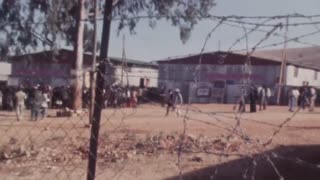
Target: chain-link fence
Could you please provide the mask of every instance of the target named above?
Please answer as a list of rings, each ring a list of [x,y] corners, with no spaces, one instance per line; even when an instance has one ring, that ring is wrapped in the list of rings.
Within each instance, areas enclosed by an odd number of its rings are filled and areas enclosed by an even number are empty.
[[[0,167],[1,179],[15,180],[36,179],[84,179],[88,176],[97,179],[249,179],[316,179],[320,177],[319,162],[319,121],[319,111],[308,112],[310,103],[306,103],[306,107],[300,106],[290,112],[283,106],[270,106],[257,112],[254,110],[262,100],[254,85],[254,77],[259,59],[255,53],[259,48],[274,47],[292,42],[306,44],[302,39],[307,36],[314,36],[319,30],[287,39],[278,43],[264,44],[272,35],[283,38],[278,31],[283,27],[282,20],[297,16],[254,17],[254,22],[246,17],[211,17],[219,20],[207,36],[200,54],[194,56],[195,62],[192,66],[190,62],[184,65],[194,67],[184,71],[175,65],[180,63],[159,62],[159,75],[154,77],[154,66],[143,64],[144,69],[137,72],[124,66],[126,62],[116,64],[111,60],[100,59],[96,73],[98,77],[92,124],[89,117],[90,95],[89,90],[84,89],[82,95],[83,110],[72,111],[72,90],[69,85],[50,87],[45,78],[25,75],[17,76],[27,80],[28,84],[17,84],[1,88],[2,108],[0,116]],[[238,96],[233,102],[250,109],[253,113],[244,113],[245,110],[230,104],[198,104],[215,95],[209,93],[211,89],[199,85],[205,81],[209,66],[222,69],[237,64],[240,68]],[[217,29],[225,26],[242,29],[244,33],[224,54],[219,54],[215,64],[209,63],[210,57],[206,52],[207,43]],[[163,85],[168,85],[167,89],[144,87],[145,83],[140,80],[151,81],[156,80]],[[295,61],[290,62],[291,57],[287,56],[287,63],[291,65],[318,73],[316,69],[307,64],[298,65]],[[254,32],[259,32],[263,34],[255,44],[249,47],[248,36]],[[308,22],[294,22],[285,26],[290,27],[310,25],[317,27],[317,23],[308,20]],[[30,68],[51,66],[61,70],[68,65],[57,66],[54,62],[39,66],[21,66],[26,69]],[[243,40],[247,40],[247,48],[240,50],[233,50],[233,46]],[[262,66],[275,65],[280,71],[281,61],[271,60],[269,64],[262,64]],[[312,102],[311,96],[300,94],[300,101]],[[196,93],[200,97],[197,102],[194,94],[190,92],[193,86],[199,89]],[[230,61],[230,56],[241,56],[238,64]],[[50,81],[59,84],[69,77],[59,76],[60,80]],[[127,83],[111,83],[122,79],[127,79]],[[259,62],[267,62],[268,58],[262,57]],[[151,77],[139,75],[147,71]],[[278,89],[274,88],[274,100]],[[135,85],[132,79],[138,79]],[[268,98],[266,89],[264,97]],[[169,67],[166,71],[160,68]],[[280,80],[281,87],[284,82]]]

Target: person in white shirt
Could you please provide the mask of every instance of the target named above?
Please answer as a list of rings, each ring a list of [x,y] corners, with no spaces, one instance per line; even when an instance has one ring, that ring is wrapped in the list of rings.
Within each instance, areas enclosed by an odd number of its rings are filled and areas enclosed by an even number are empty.
[[[174,97],[174,108],[176,112],[176,114],[179,118],[181,111],[180,113],[181,108],[180,110],[182,103],[183,105],[183,100],[182,95],[179,89],[178,88],[175,90]]]
[[[19,88],[19,90],[15,93],[16,107],[17,120],[20,121],[23,119],[23,112],[25,108],[25,102],[27,98],[27,97],[26,93],[23,92],[21,88]]]
[[[300,93],[298,89],[294,87],[295,88],[292,88],[289,92],[289,111],[294,112],[297,105],[298,99],[298,98],[300,95]]]
[[[314,87],[310,87],[310,104],[309,111],[312,112],[314,111],[315,103],[317,96],[316,89]]]

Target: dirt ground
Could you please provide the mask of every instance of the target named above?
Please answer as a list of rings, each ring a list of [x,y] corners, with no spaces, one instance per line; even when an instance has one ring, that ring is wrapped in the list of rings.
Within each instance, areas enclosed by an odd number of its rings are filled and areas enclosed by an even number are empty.
[[[179,118],[172,111],[169,116],[165,116],[165,109],[155,104],[141,105],[135,109],[110,109],[104,110],[101,122],[100,135],[101,139],[99,152],[104,151],[103,147],[118,141],[117,147],[127,142],[118,140],[125,137],[129,140],[132,136],[141,141],[148,136],[163,134],[185,134],[192,139],[203,136],[213,139],[223,139],[227,147],[231,146],[230,142],[234,142],[238,146],[234,152],[226,155],[196,151],[182,152],[179,160],[178,156],[179,152],[175,149],[171,151],[158,150],[151,153],[131,153],[136,151],[129,148],[125,158],[121,158],[116,149],[110,151],[116,159],[108,159],[110,154],[98,158],[96,179],[178,179],[179,173],[183,174],[185,179],[220,179],[251,179],[246,174],[252,171],[252,165],[242,165],[250,168],[242,168],[232,176],[227,176],[229,172],[218,171],[217,168],[206,176],[193,174],[202,173],[202,169],[213,166],[217,167],[221,165],[232,166],[229,162],[236,162],[237,166],[251,162],[260,162],[265,165],[269,158],[254,161],[251,155],[269,152],[280,147],[317,147],[320,143],[320,108],[313,112],[301,111],[296,114],[289,112],[287,107],[270,106],[266,111],[254,113],[245,113],[240,116],[235,114],[231,105],[185,105]],[[0,112],[0,145],[2,153],[0,157],[0,179],[18,180],[39,179],[85,179],[87,170],[87,158],[86,149],[90,135],[90,128],[86,127],[89,118],[85,115],[77,117],[69,117],[61,118],[55,117],[56,110],[51,110],[47,119],[36,122],[29,121],[29,112],[26,112],[24,121],[17,122],[14,112]],[[316,157],[303,158],[305,164],[319,168],[320,158]],[[288,120],[268,145],[263,146],[279,128],[281,123]],[[279,179],[280,174],[286,174],[289,170],[282,170],[286,172],[272,172],[277,175],[266,179]],[[296,154],[292,154],[288,159],[295,161],[302,158]],[[224,149],[218,153],[224,153],[228,150]],[[281,157],[273,157],[275,161]],[[294,148],[288,148],[291,153]],[[315,148],[318,154],[320,149]],[[320,179],[320,175],[314,179]]]

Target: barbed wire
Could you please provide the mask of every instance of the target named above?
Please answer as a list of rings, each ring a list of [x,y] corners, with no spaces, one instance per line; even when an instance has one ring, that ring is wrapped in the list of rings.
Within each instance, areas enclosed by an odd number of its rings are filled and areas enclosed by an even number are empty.
[[[298,43],[304,45],[312,46],[317,47],[319,47],[320,45],[312,43],[302,41],[298,39],[297,39],[294,41],[292,42]],[[254,28],[244,27],[247,29],[251,31],[252,30],[254,30],[256,32],[260,32],[265,33],[269,31],[257,28],[256,29]],[[229,26],[239,28],[243,28],[243,26],[229,23],[225,22],[222,24]],[[277,33],[273,33],[274,36],[279,37],[285,37],[284,35]]]
[[[223,153],[207,152],[205,153],[217,155],[221,157],[230,155],[242,157],[250,157],[252,161],[252,169],[251,180],[255,179],[256,173],[256,169],[258,165],[258,159],[262,157],[253,157],[249,151],[249,144],[257,146],[251,149],[260,153],[264,158],[273,168],[279,178],[283,178],[282,174],[276,166],[271,157],[264,152],[272,143],[274,139],[286,126],[290,122],[291,122],[298,113],[300,108],[296,111],[288,118],[279,125],[271,125],[270,123],[258,122],[262,125],[277,127],[277,129],[272,132],[272,136],[267,141],[262,143],[251,137],[249,133],[244,132],[240,125],[240,121],[245,120],[250,121],[243,117],[241,113],[236,112],[233,116],[228,116],[222,113],[210,112],[205,112],[198,108],[191,105],[191,102],[188,102],[185,108],[178,107],[185,110],[185,114],[181,117],[183,125],[183,129],[180,135],[179,147],[177,153],[177,165],[179,172],[179,178],[182,178],[183,173],[181,162],[182,164],[184,141],[188,132],[188,121],[198,122],[199,123],[209,125],[207,126],[218,128],[230,133],[240,138],[240,140],[246,143],[245,150],[246,152],[242,154],[230,153]],[[278,24],[274,26],[269,26],[270,24],[262,25],[272,19],[286,18],[289,16],[267,18],[262,16],[251,18],[256,19],[267,19],[262,23],[258,23],[246,24],[249,25],[254,25],[255,27],[248,31],[247,27],[242,27],[245,35],[235,41],[229,49],[228,52],[234,52],[238,50],[232,50],[234,45],[244,39],[248,40],[248,34],[258,31],[259,28],[263,26],[271,27],[271,30],[266,30],[264,36],[251,48],[244,49],[247,53],[246,57],[248,61],[246,61],[251,67],[250,56],[258,49],[268,47],[268,45],[261,46],[261,44],[271,37],[277,29],[281,28],[283,24]],[[198,63],[199,68],[196,68],[196,72],[199,73],[199,77],[189,81],[185,80],[182,82],[194,82],[197,86],[201,79],[201,72],[202,58],[209,40],[214,32],[226,22],[228,18],[220,18],[220,22],[208,33],[200,52]],[[111,123],[110,119],[114,117],[116,112],[121,112],[122,114],[119,125],[114,128],[116,129],[109,131],[108,136],[114,133],[123,126],[125,121],[130,117],[134,116],[139,109],[133,109],[132,113],[126,114],[123,110],[115,109],[113,113],[107,118],[105,124],[108,120]],[[191,117],[190,112],[197,112],[208,116],[218,123],[198,118]],[[279,45],[302,38],[320,33],[320,30],[299,36],[295,38],[291,38],[286,41],[280,43]],[[222,117],[233,119],[236,121],[236,125],[234,126],[220,118]],[[175,78],[147,77],[151,79],[166,80],[171,80],[175,81],[180,80]],[[143,75],[127,75],[130,77],[146,77]],[[282,158],[276,152],[273,158]],[[66,171],[65,169],[66,165],[65,164],[59,172]],[[240,19],[251,19],[248,17],[237,17]],[[306,18],[301,16],[296,15],[297,18]],[[257,122],[260,120],[250,120],[253,122]],[[107,76],[113,75],[110,72]],[[63,128],[61,124],[58,128]],[[224,61],[226,56],[221,59]],[[244,174],[248,173],[246,169]],[[311,21],[308,25],[312,25]],[[139,73],[145,72],[143,70]],[[240,23],[237,20],[236,23]],[[64,130],[67,134],[67,130]]]
[[[256,26],[260,24],[260,23],[249,22],[245,21],[241,21],[239,20],[246,19],[255,19],[253,20],[267,19],[276,20],[288,18],[295,19],[305,19],[320,18],[320,14],[311,15],[307,15],[299,14],[295,13],[295,14],[282,15],[268,16],[248,16],[230,15],[222,16],[210,15],[198,17],[198,18],[215,20],[216,19],[224,21],[231,22],[239,24],[243,24]],[[158,18],[156,19],[163,18],[180,18],[184,16],[161,15],[139,15],[141,16],[125,17],[126,18],[120,17],[112,17],[112,21],[118,21],[122,19],[131,20],[138,20],[149,19]],[[312,22],[305,22],[293,23],[287,25],[289,26],[299,26],[312,25],[316,25],[320,24],[320,21],[316,21]],[[96,18],[89,18],[81,19],[80,21],[90,22],[91,21],[103,21],[104,17],[100,17]],[[37,22],[26,22],[25,26],[26,25],[39,25],[46,24],[49,22],[45,21],[41,21]],[[55,22],[64,23],[73,23],[77,21],[75,20],[55,20]],[[4,22],[0,27],[4,27],[8,25],[13,25],[17,23],[18,22]],[[265,24],[259,26],[264,26],[268,27],[273,26],[278,26],[278,24]]]

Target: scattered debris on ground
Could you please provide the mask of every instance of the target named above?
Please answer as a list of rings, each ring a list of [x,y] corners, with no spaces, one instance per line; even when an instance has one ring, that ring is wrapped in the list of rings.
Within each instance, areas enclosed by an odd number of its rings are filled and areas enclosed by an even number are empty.
[[[241,146],[241,141],[235,139],[231,140],[223,137],[217,138],[211,138],[203,136],[195,136],[191,134],[184,135],[177,133],[169,133],[171,134],[160,133],[152,135],[148,135],[143,138],[139,137],[132,133],[128,133],[119,138],[99,138],[99,148],[98,153],[99,159],[105,162],[119,162],[133,158],[136,156],[156,156],[162,154],[174,154],[180,151],[183,153],[214,153],[221,152],[226,153],[239,151]],[[17,162],[29,162],[33,161],[44,164],[64,163],[74,159],[82,160],[86,160],[90,154],[89,151],[89,144],[88,140],[84,144],[79,146],[71,145],[64,145],[58,148],[50,145],[54,139],[48,140],[49,144],[43,147],[23,146],[18,146],[17,140],[11,139],[8,144],[0,148],[0,163]],[[194,156],[190,161],[203,162],[202,158],[198,156]],[[57,141],[61,141],[62,140],[56,137]]]

